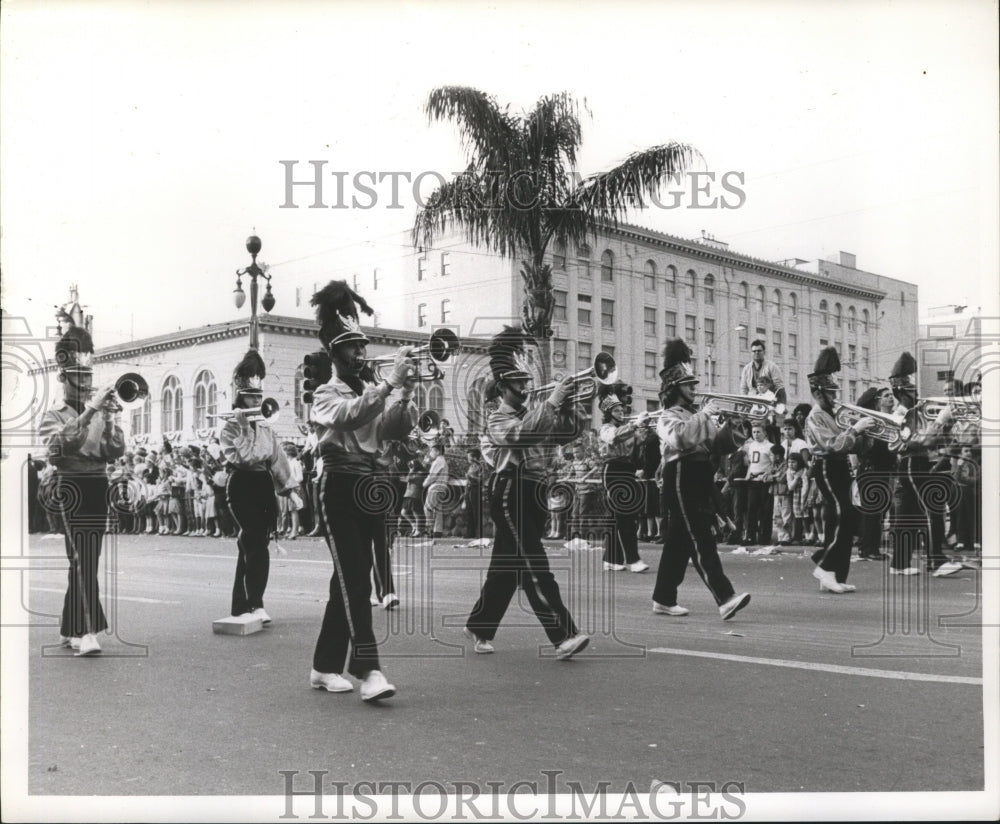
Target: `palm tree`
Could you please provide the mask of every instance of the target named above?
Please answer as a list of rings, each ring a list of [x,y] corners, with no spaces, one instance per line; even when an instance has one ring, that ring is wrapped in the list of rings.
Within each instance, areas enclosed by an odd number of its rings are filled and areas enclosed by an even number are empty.
[[[436,236],[454,226],[463,229],[468,241],[508,258],[520,258],[524,289],[522,323],[543,348],[541,369],[545,380],[548,374],[552,315],[554,307],[551,267],[544,261],[549,242],[582,244],[606,225],[616,226],[630,209],[640,207],[672,178],[677,178],[701,155],[689,145],[673,142],[633,153],[611,170],[584,178],[576,171],[577,151],[581,143],[580,106],[572,96],[564,92],[540,98],[532,111],[519,115],[511,114],[509,106],[501,108],[492,96],[469,87],[441,87],[430,92],[424,109],[430,122],[452,120],[458,127],[468,161],[466,170],[434,191],[417,214],[413,231],[413,246],[431,247]]]

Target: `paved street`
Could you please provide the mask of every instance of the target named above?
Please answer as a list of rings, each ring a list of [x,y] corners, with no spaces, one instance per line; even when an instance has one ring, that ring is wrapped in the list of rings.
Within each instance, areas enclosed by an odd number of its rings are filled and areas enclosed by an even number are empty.
[[[57,564],[24,577],[23,587],[38,624],[30,630],[30,793],[48,795],[280,795],[284,786],[279,770],[325,770],[337,781],[545,781],[542,771],[561,771],[557,781],[649,787],[651,781],[740,781],[748,792],[933,790],[975,790],[983,787],[982,645],[978,629],[980,580],[972,570],[947,578],[883,579],[883,564],[861,561],[852,567],[853,595],[820,594],[805,550],[793,548],[774,556],[721,553],[736,590],[752,592],[753,602],[731,622],[722,622],[705,586],[690,567],[679,600],[692,614],[678,619],[651,614],[651,593],[661,548],[644,543],[641,555],[653,568],[645,574],[604,573],[598,551],[550,553],[578,624],[596,636],[588,650],[569,662],[558,662],[533,616],[515,602],[501,628],[494,655],[472,655],[460,629],[476,597],[489,551],[457,547],[454,539],[396,546],[395,558],[401,609],[375,612],[376,631],[384,636],[384,670],[399,689],[397,697],[379,706],[364,705],[357,694],[320,693],[307,687],[311,657],[326,598],[330,567],[326,545],[313,538],[281,543],[287,554],[274,552],[265,604],[275,623],[262,633],[246,637],[213,635],[211,621],[227,614],[235,553],[232,540],[126,535],[102,563],[102,585],[115,635],[101,637],[104,655],[83,660],[55,647],[65,571]],[[61,543],[32,536],[30,552],[35,561],[62,553]]]

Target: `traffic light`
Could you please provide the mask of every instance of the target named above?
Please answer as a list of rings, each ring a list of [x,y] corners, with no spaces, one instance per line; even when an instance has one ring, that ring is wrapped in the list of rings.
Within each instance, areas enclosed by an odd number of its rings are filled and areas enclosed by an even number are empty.
[[[332,376],[332,363],[328,354],[321,350],[304,356],[303,363],[302,397],[303,404],[310,405],[313,401],[313,391],[318,387],[328,382]]]

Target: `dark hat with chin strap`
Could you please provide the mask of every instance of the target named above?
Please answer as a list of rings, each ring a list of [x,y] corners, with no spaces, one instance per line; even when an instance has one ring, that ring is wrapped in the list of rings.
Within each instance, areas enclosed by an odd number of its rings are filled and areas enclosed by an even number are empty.
[[[661,382],[661,389],[668,389],[676,386],[700,383],[695,376],[691,362],[691,350],[683,339],[676,338],[667,342],[664,347],[663,354],[664,367],[660,372]]]
[[[841,370],[841,364],[837,350],[831,345],[821,350],[814,367],[814,371],[807,376],[808,381],[811,389],[818,389],[835,391],[840,388],[833,375]]]
[[[353,341],[368,343],[369,339],[361,330],[358,312],[359,308],[368,315],[373,315],[374,311],[370,305],[343,280],[330,282],[312,296],[310,303],[316,310],[316,318],[320,325],[319,337],[326,347]]]
[[[529,348],[535,345],[534,338],[524,332],[519,325],[506,326],[493,338],[488,350],[490,367],[494,381],[513,380],[531,380],[533,376],[529,369],[530,362]]]
[[[55,345],[55,357],[58,368],[62,372],[93,373],[93,366],[94,345],[90,333],[83,327],[72,325]]]

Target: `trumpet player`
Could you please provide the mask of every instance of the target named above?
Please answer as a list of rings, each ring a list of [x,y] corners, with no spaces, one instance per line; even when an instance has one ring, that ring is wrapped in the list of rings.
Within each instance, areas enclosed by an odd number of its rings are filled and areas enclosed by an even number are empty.
[[[895,469],[896,457],[886,441],[865,437],[865,447],[860,451],[857,481],[861,500],[892,499],[892,480],[889,474]],[[883,520],[883,512],[861,512],[859,518],[859,542],[858,553],[861,560],[882,561],[885,556],[881,549]],[[894,406],[891,391],[888,387],[880,388],[868,388],[858,399],[857,406],[890,415]],[[887,495],[878,495],[869,488],[874,485],[882,485]]]
[[[394,497],[382,495],[371,483],[381,475],[378,460],[390,440],[406,441],[418,416],[412,399],[417,369],[409,347],[402,347],[396,352],[388,378],[378,381],[365,356],[368,341],[359,324],[358,307],[370,315],[374,310],[343,281],[332,281],[311,298],[320,325],[319,336],[330,362],[330,371],[315,391],[310,417],[317,426],[319,451],[323,462],[320,501],[333,566],[328,601],[313,656],[310,687],[336,693],[352,691],[353,685],[344,676],[345,672],[360,680],[361,700],[368,702],[391,698],[397,691],[381,671],[377,644],[372,626],[371,577],[374,553],[388,556],[386,515]],[[388,397],[398,391],[398,401],[387,407]]]
[[[260,408],[263,400],[262,383],[266,373],[264,362],[256,350],[250,348],[232,373],[235,392],[232,414],[228,416],[220,434],[221,453],[232,468],[226,484],[227,502],[237,526],[237,561],[231,600],[231,615],[259,618],[265,626],[272,622],[264,607],[263,599],[269,576],[269,545],[271,533],[275,530],[278,516],[277,493],[289,495],[295,487],[287,457],[275,434],[264,421],[251,420],[253,410]]]
[[[59,382],[63,384],[64,403],[42,415],[40,436],[48,451],[48,461],[54,468],[53,481],[61,487],[69,487],[50,496],[45,505],[56,513],[64,536],[66,553],[69,561],[68,582],[61,618],[61,643],[74,649],[79,657],[101,653],[97,635],[109,626],[100,600],[98,570],[108,514],[108,493],[107,464],[120,458],[125,452],[124,432],[116,419],[117,405],[114,396],[114,384],[106,385],[94,392],[92,363],[94,348],[90,334],[81,327],[71,326],[55,346]]]
[[[604,569],[618,571],[626,568],[635,573],[645,572],[650,568],[641,560],[638,550],[638,517],[644,516],[644,489],[636,474],[637,431],[646,423],[649,416],[645,411],[629,422],[624,420],[624,404],[618,394],[612,392],[602,399],[600,406],[604,419],[599,435],[604,447],[603,483],[608,506],[614,517],[615,527],[604,556]]]
[[[834,416],[834,394],[839,388],[832,375],[840,371],[839,355],[834,347],[827,347],[822,350],[808,379],[815,404],[806,421],[806,438],[814,458],[812,475],[824,500],[824,544],[811,556],[815,566],[813,574],[820,583],[820,590],[838,594],[856,591],[856,586],[847,583],[853,539],[857,528],[858,514],[851,500],[851,477],[848,454],[855,450],[859,436],[876,425],[872,418],[862,417],[849,428],[841,429]]]
[[[683,340],[675,339],[666,344],[664,351],[664,368],[661,372],[661,398],[664,409],[660,415],[657,431],[661,441],[663,460],[663,509],[667,514],[667,531],[653,594],[653,613],[674,616],[688,615],[689,610],[677,604],[677,590],[684,578],[689,558],[716,601],[722,620],[729,620],[751,601],[748,593],[737,594],[723,570],[712,528],[715,522],[712,455],[732,452],[736,449],[735,436],[728,424],[718,425],[714,418],[718,411],[710,399],[699,411],[695,405],[695,386],[698,382],[691,366],[691,351]]]
[[[479,597],[464,627],[477,654],[494,653],[492,641],[518,587],[523,591],[551,643],[555,646],[557,659],[567,659],[586,648],[590,637],[580,633],[561,597],[559,586],[549,567],[542,540],[547,515],[545,481],[554,446],[574,440],[581,432],[582,420],[573,408],[574,378],[568,377],[555,385],[547,398],[527,409],[528,387],[532,375],[526,369],[526,346],[535,343],[517,327],[507,327],[494,338],[489,349],[490,367],[501,401],[498,409],[490,414],[487,425],[490,441],[495,445],[494,462],[496,472],[490,495],[490,511],[496,529],[491,561]]]

